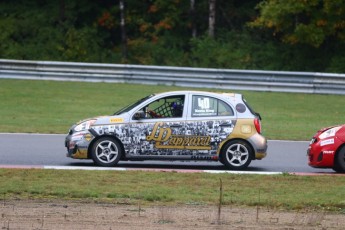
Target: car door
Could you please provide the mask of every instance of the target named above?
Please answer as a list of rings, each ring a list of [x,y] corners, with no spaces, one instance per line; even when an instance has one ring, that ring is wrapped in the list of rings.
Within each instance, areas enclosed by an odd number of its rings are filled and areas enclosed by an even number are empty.
[[[182,155],[185,149],[184,144],[185,129],[186,113],[185,109],[187,103],[185,94],[169,94],[154,98],[139,107],[132,117],[130,124],[131,139],[136,141],[131,143],[131,147],[126,149],[126,157],[129,158],[156,159],[154,158],[173,158]]]
[[[193,159],[213,159],[216,155],[218,148],[221,144],[229,135],[232,131],[236,121],[234,110],[231,105],[220,98],[205,94],[192,94],[189,96],[191,102],[186,123],[186,139],[191,141],[185,141],[186,145],[185,146],[187,153],[191,154]]]

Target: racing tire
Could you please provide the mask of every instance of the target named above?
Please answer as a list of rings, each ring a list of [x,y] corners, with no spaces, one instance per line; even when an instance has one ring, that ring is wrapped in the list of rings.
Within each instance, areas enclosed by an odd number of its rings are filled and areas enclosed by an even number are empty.
[[[241,140],[234,140],[227,143],[222,150],[222,153],[220,162],[221,162],[228,168],[232,170],[241,170],[247,168],[248,166],[251,162],[253,154],[252,148],[249,145],[249,144]]]
[[[338,152],[335,157],[334,160],[334,167],[332,169],[337,172],[340,173],[345,173],[345,146],[343,146]]]
[[[108,167],[112,167],[116,165],[119,161],[122,155],[122,149],[118,141],[113,138],[109,137],[102,137],[96,141],[93,145],[91,149],[91,156],[95,164],[99,166]]]
[[[224,165],[225,165],[225,164],[222,157],[219,157],[218,161]]]

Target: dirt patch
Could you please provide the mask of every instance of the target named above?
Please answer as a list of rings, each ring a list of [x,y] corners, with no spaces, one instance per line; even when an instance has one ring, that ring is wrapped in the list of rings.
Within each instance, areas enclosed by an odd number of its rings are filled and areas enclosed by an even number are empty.
[[[219,208],[215,206],[189,205],[171,206],[148,206],[104,203],[65,201],[6,200],[0,204],[0,215],[1,229],[81,229],[85,230],[92,229],[149,229],[281,229],[286,230],[309,229],[343,229],[345,225],[345,219],[343,214],[337,214],[321,211],[320,212],[303,210],[294,212],[284,211],[259,207],[248,207],[222,206],[219,215]]]

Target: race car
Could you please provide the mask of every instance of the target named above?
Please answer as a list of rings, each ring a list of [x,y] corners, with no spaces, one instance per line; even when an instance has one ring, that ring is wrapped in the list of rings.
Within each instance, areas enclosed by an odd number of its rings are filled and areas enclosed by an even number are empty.
[[[310,142],[307,152],[308,158],[308,163],[311,167],[320,168],[331,168],[335,171],[341,173],[345,173],[345,124],[343,125],[334,126],[321,129],[315,134]]]
[[[199,161],[220,161],[230,169],[238,170],[247,168],[252,160],[261,159],[266,156],[267,144],[266,138],[261,135],[261,116],[250,107],[241,94],[227,93],[218,93],[199,91],[175,91],[150,95],[124,108],[110,116],[103,116],[84,120],[72,126],[64,141],[67,149],[67,156],[76,159],[92,159],[96,165],[108,167],[114,166],[121,160],[164,160]]]

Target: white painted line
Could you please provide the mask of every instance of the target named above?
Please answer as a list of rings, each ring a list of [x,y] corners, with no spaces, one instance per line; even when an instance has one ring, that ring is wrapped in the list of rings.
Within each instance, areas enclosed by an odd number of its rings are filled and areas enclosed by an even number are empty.
[[[264,172],[248,171],[230,171],[214,170],[204,170],[204,172],[209,173],[220,173],[237,174],[250,174],[267,175],[276,175],[283,174],[283,172]]]
[[[0,135],[30,135],[45,136],[67,136],[67,132],[66,134],[52,134],[36,133],[0,133]]]
[[[144,168],[130,168],[108,167],[92,167],[70,166],[43,166],[44,169],[68,170],[89,170],[104,171],[108,170],[113,171],[145,171],[166,172],[172,172],[193,173],[212,173],[217,174],[215,173],[241,174],[245,174],[270,175],[274,175],[283,174],[283,172],[266,172],[244,171],[237,171],[215,170],[190,170],[168,169],[164,169],[148,168],[142,169]]]
[[[43,169],[43,166],[37,165],[0,165],[0,168],[13,169],[19,169],[17,168],[22,169]]]
[[[104,171],[108,170],[117,171],[124,171],[128,170],[126,168],[108,167],[90,167],[66,166],[43,166],[44,169],[49,169],[66,170],[93,170]]]
[[[281,142],[286,143],[297,142],[308,143],[311,141],[309,140],[266,140],[269,142]]]

